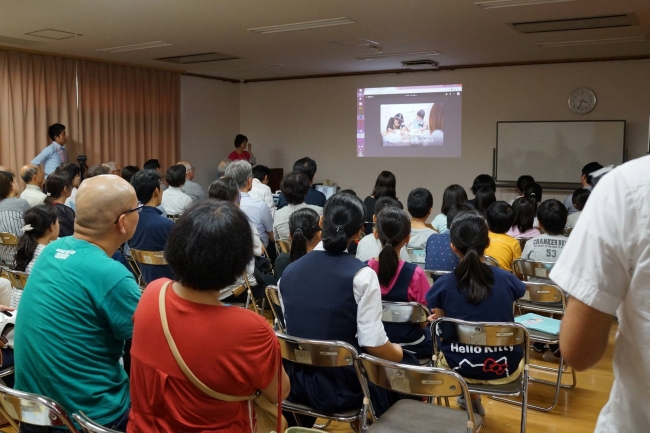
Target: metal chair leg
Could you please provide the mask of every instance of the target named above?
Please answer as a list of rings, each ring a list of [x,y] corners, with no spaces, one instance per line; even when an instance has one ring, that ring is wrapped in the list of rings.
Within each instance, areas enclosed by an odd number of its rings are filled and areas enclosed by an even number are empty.
[[[313,427],[315,429],[325,429],[331,424],[331,420],[327,420],[324,424],[319,424],[315,423]]]

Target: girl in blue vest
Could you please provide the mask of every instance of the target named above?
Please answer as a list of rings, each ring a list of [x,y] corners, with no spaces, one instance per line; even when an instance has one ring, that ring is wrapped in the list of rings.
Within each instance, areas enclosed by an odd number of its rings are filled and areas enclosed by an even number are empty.
[[[525,285],[512,274],[497,267],[488,266],[482,262],[484,251],[490,243],[487,224],[483,216],[475,210],[457,215],[454,219],[450,228],[450,235],[453,252],[459,256],[460,261],[455,271],[439,278],[426,296],[430,308],[435,311],[433,318],[447,317],[476,322],[514,322],[513,306],[515,301],[523,296],[526,290]],[[483,384],[507,384],[517,379],[523,367],[523,354],[520,346],[495,347],[476,352],[463,345],[441,340],[440,347],[443,356],[440,362],[443,367],[449,368],[463,376],[468,383]],[[473,411],[483,416],[485,412],[478,395],[471,394]],[[458,403],[461,408],[467,407],[464,398],[458,397]]]
[[[430,287],[423,269],[416,265],[399,259],[399,251],[410,241],[411,223],[408,215],[404,210],[393,207],[386,207],[377,214],[376,235],[383,246],[378,258],[369,259],[368,264],[378,275],[382,296],[382,300],[394,302],[417,302],[426,305],[426,294]],[[418,358],[429,358],[432,354],[432,342],[430,332],[425,321],[422,325],[385,323],[384,327],[390,341],[401,345],[403,350],[411,352]]]
[[[362,352],[394,362],[401,362],[403,357],[402,346],[389,342],[382,321],[381,292],[377,274],[365,264],[346,252],[349,244],[358,237],[363,227],[364,205],[358,197],[340,193],[331,197],[325,205],[320,224],[322,228],[322,240],[312,251],[287,266],[278,285],[288,334],[296,337],[321,340],[335,340],[347,342]],[[315,367],[286,363],[285,367],[291,382],[291,392],[288,398],[291,402],[305,404],[327,413],[361,408],[363,395],[354,367],[336,368]],[[372,388],[374,408],[379,414],[383,413],[394,401],[386,390]],[[301,418],[301,425],[312,425],[315,420]],[[291,423],[294,416],[289,414],[286,419]]]

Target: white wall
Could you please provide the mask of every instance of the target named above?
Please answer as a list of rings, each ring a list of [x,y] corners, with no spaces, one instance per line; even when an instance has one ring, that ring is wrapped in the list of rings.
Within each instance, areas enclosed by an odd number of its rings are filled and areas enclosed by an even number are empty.
[[[634,61],[506,67],[413,73],[296,80],[241,84],[240,128],[254,144],[258,163],[290,171],[294,160],[308,155],[318,162],[317,183],[329,178],[343,188],[352,188],[363,198],[371,192],[376,177],[381,170],[390,170],[397,176],[398,197],[404,201],[411,189],[421,186],[428,188],[434,194],[434,211],[439,208],[444,188],[452,183],[459,183],[469,190],[474,177],[481,173],[492,174],[492,150],[496,144],[496,121],[531,120],[598,120],[625,119],[627,123],[626,140],[630,158],[642,156],[647,151],[648,121],[650,113],[650,98],[647,91],[647,81],[650,76],[650,61]],[[358,87],[463,83],[463,107],[462,158],[355,158],[355,91]],[[594,112],[581,116],[573,114],[566,103],[572,91],[582,86],[591,88],[596,94],[598,102]],[[497,195],[504,199],[514,198],[514,193],[499,191]],[[577,183],[582,166],[575,168]],[[565,197],[568,192],[555,192],[558,197]]]
[[[196,169],[195,181],[206,189],[216,177],[216,168],[219,162],[229,154],[234,148],[233,140],[239,132],[240,118],[240,88],[238,84],[209,79],[187,76],[181,76],[181,158],[190,161]]]

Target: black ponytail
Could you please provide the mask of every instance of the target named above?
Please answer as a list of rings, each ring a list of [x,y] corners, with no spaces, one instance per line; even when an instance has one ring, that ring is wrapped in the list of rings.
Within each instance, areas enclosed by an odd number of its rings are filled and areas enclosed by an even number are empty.
[[[377,273],[380,284],[384,286],[388,286],[395,275],[399,266],[399,257],[394,247],[398,245],[406,239],[411,231],[410,220],[406,212],[401,209],[393,207],[384,207],[377,215],[377,222],[376,227],[378,236],[383,248],[378,256],[379,266]]]
[[[363,218],[365,210],[365,206],[359,197],[348,194],[344,194],[338,193],[328,199],[323,210],[322,239],[325,250],[331,253],[342,253],[346,251],[351,240],[363,227]]]
[[[19,239],[13,266],[14,270],[24,272],[32,259],[38,243],[37,239],[43,236],[48,228],[57,221],[57,215],[52,207],[45,205],[38,205],[27,210],[24,215],[25,227],[23,227],[23,234]]]
[[[290,263],[298,259],[307,254],[307,243],[312,240],[317,233],[321,230],[319,223],[320,217],[317,212],[309,208],[304,208],[298,210],[291,214],[289,221],[289,229],[292,239],[290,257]]]
[[[466,294],[466,300],[473,305],[478,304],[489,296],[494,283],[494,276],[490,267],[481,262],[484,251],[489,244],[488,227],[484,218],[477,211],[471,211],[456,216],[450,229],[451,242],[464,256],[456,268],[455,273],[458,283],[458,290]]]
[[[54,200],[57,199],[63,195],[65,188],[72,189],[72,181],[66,173],[60,172],[56,172],[49,175],[46,181],[45,185],[47,193],[47,196],[44,203],[51,206],[54,205]]]

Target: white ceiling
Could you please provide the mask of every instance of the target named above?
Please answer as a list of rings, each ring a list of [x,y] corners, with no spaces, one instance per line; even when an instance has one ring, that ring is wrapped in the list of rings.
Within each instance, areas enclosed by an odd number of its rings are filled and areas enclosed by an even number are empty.
[[[474,4],[475,0],[114,0],[107,1],[71,0],[4,0],[0,5],[0,46],[178,70],[191,73],[245,80],[400,69],[403,58],[363,61],[355,58],[375,54],[368,47],[344,47],[330,42],[359,38],[364,38],[379,42],[384,54],[391,53],[436,50],[442,55],[430,57],[444,67],[465,65],[620,57],[650,56],[650,0],[590,0],[485,10]],[[507,23],[608,15],[634,12],[640,25],[630,27],[556,32],[525,35],[514,31]],[[357,24],[262,35],[246,30],[252,28],[332,18],[347,17]],[[648,41],[644,42],[553,48],[539,48],[535,43],[627,37],[647,35]],[[241,59],[189,65],[175,65],[154,59],[164,57],[213,52],[235,55]],[[97,49],[142,43],[154,41],[170,42],[171,46],[112,54],[96,52]],[[83,36],[62,40],[43,39],[25,34],[44,29],[53,29],[76,33]],[[21,39],[10,44],[2,38]]]

